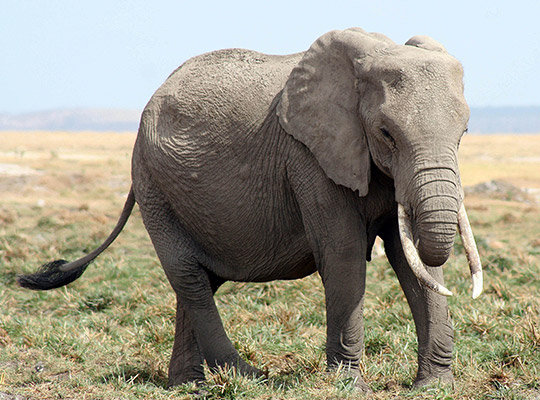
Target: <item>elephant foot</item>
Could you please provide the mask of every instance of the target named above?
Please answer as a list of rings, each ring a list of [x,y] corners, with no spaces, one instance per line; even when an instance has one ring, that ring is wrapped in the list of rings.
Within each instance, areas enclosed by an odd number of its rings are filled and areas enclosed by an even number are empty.
[[[194,382],[194,383],[199,384],[205,381],[204,369],[202,365],[196,365],[189,368],[185,365],[182,365],[177,369],[173,368],[178,366],[177,362],[173,365],[172,363],[169,369],[169,375],[168,379],[167,388],[168,389],[181,385]]]
[[[182,353],[177,351],[175,354],[173,350],[173,355],[169,367],[167,389],[184,384],[193,382],[198,384],[205,381],[204,369],[202,363],[202,359],[198,352],[186,352]]]
[[[372,393],[371,389],[365,382],[361,375],[359,370],[351,367],[338,366],[329,369],[329,373],[335,374],[336,382],[340,385],[350,387],[352,386],[356,390],[361,393],[368,394]]]
[[[416,378],[413,384],[413,388],[418,388],[426,386],[447,385],[453,384],[454,380],[453,375],[451,371],[447,371],[442,373],[434,374],[426,375],[428,374],[419,374]]]
[[[235,366],[236,369],[241,375],[249,377],[256,379],[263,378],[267,378],[267,374],[266,374],[261,370],[257,368],[252,366],[244,361],[240,359],[239,363]]]
[[[166,388],[169,389],[188,383],[196,383],[197,385],[202,384],[205,380],[205,379],[204,375],[178,375],[173,377],[169,376],[168,382]]]
[[[210,369],[215,372],[222,368],[226,368],[235,369],[237,373],[243,376],[250,377],[256,379],[261,378],[265,378],[268,376],[263,371],[259,369],[252,366],[243,360],[238,354],[234,354],[222,360],[215,366]]]
[[[224,370],[233,369],[240,375],[250,377],[256,379],[268,377],[263,371],[250,365],[239,357],[237,355],[230,357],[209,369],[214,373]],[[204,385],[205,379],[204,373],[201,366],[200,370],[196,369],[183,373],[177,373],[174,375],[170,375],[168,380],[167,389],[188,383],[195,383],[197,386]]]

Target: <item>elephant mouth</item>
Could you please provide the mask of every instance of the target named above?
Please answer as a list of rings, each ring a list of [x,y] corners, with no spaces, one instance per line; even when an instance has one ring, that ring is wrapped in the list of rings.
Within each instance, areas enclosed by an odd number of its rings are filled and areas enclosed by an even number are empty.
[[[434,279],[428,272],[425,265],[422,261],[414,244],[410,218],[402,205],[398,203],[398,221],[400,238],[405,256],[411,269],[414,274],[422,284],[437,293],[446,296],[452,296],[452,292]],[[469,265],[473,287],[472,294],[473,299],[477,298],[482,292],[483,280],[482,268],[478,251],[466,211],[463,203],[458,212],[458,227]]]

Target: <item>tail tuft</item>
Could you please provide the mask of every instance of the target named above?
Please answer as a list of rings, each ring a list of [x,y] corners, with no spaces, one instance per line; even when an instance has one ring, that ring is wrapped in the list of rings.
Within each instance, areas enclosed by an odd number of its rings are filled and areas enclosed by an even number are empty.
[[[78,279],[85,271],[89,263],[85,264],[80,267],[67,271],[62,271],[60,267],[68,262],[64,260],[57,260],[45,264],[40,267],[38,271],[32,274],[18,276],[17,281],[21,287],[22,287],[34,290],[48,290],[58,288],[66,285]]]

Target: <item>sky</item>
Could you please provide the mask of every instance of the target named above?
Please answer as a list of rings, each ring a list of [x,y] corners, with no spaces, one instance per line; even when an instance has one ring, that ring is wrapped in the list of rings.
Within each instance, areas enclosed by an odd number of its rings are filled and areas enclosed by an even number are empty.
[[[222,48],[240,47],[271,54],[288,54],[306,50],[321,35],[331,30],[359,26],[370,32],[382,32],[398,43],[403,43],[416,34],[429,35],[439,41],[463,64],[465,72],[465,94],[470,107],[540,106],[540,0],[491,1],[473,0],[434,1],[430,0],[327,1],[261,0],[240,1],[228,0],[213,1],[133,0],[1,0],[0,31],[0,113],[21,113],[68,108],[110,108],[142,110],[153,93],[176,67],[195,55]]]

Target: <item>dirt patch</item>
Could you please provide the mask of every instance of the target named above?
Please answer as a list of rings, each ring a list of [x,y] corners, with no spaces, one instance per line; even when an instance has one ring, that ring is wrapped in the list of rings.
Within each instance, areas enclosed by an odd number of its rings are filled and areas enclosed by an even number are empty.
[[[29,167],[10,163],[0,163],[0,190],[4,193],[10,191],[20,191],[36,179],[36,177],[43,175],[43,172]]]
[[[42,172],[32,168],[26,166],[22,166],[17,164],[5,163],[0,163],[0,177],[14,177],[29,176],[33,176],[42,174]]]
[[[24,400],[28,399],[28,398],[18,395],[12,395],[8,393],[2,392],[0,392],[0,400]]]

